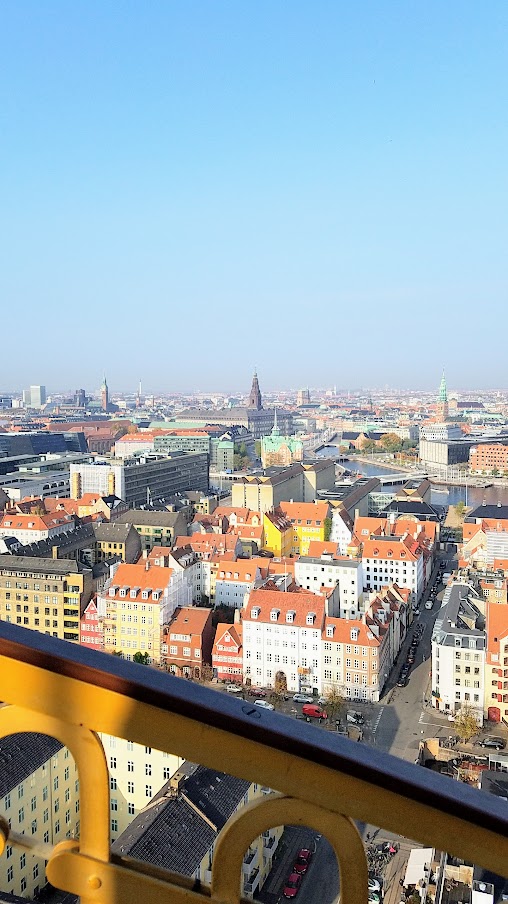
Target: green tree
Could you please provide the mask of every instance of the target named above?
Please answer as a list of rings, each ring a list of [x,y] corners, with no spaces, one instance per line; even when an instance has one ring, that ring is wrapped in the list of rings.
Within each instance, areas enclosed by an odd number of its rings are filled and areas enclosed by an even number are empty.
[[[260,440],[256,440],[255,445],[255,454],[257,458],[261,458],[261,442]]]
[[[388,452],[395,452],[401,450],[401,442],[400,437],[393,433],[388,433],[381,436],[380,442],[384,450]]]
[[[460,738],[466,741],[478,733],[479,727],[476,715],[470,704],[464,703],[459,711],[456,715],[454,725],[456,733]]]
[[[139,664],[148,665],[149,663],[149,656],[147,652],[136,652],[133,657],[133,661]]]
[[[332,518],[328,517],[324,519],[324,540],[327,541],[330,539],[331,530],[332,526]]]
[[[335,720],[339,717],[345,703],[345,699],[338,685],[334,683],[324,695],[325,701],[325,708],[330,721]]]
[[[465,504],[461,499],[454,507],[456,514],[458,518],[463,519],[465,514],[466,508]]]
[[[371,452],[377,451],[377,446],[374,440],[366,440],[362,445],[361,451],[370,453]]]
[[[493,468],[491,472],[492,476],[497,476],[499,475],[499,471],[497,467]]]

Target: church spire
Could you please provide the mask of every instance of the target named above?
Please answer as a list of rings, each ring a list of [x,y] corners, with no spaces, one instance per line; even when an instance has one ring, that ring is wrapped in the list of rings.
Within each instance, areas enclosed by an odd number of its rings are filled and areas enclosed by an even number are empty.
[[[260,391],[259,386],[257,374],[256,369],[254,372],[250,394],[248,404],[248,408],[252,409],[261,410],[262,408],[262,400]]]
[[[440,384],[438,398],[438,402],[442,403],[446,403],[448,400],[447,393],[447,389],[445,373],[443,369],[442,379]]]

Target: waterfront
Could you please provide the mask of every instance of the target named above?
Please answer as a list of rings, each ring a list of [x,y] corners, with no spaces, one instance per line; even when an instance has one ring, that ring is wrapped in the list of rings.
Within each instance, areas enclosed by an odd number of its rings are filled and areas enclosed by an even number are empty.
[[[433,486],[431,490],[431,503],[440,506],[448,506],[463,502],[473,509],[481,505],[484,501],[488,504],[495,504],[499,502],[504,505],[508,505],[508,487],[501,487],[493,486],[484,488],[457,486],[441,487]],[[371,464],[355,459],[349,459],[343,463],[347,469],[360,472],[364,476],[379,476],[387,473],[386,467],[382,467],[375,463]],[[380,487],[380,492],[393,493],[396,488],[390,486]],[[399,471],[394,461],[393,473]],[[408,479],[412,476],[409,472]]]

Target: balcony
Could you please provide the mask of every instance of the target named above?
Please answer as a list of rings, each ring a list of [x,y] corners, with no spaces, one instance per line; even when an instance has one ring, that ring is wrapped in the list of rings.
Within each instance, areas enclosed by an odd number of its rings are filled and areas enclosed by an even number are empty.
[[[504,801],[373,749],[203,687],[142,666],[5,623],[0,623],[0,680],[5,704],[0,710],[1,736],[21,731],[38,731],[56,738],[69,749],[77,764],[81,798],[81,837],[50,847],[31,837],[12,833],[3,819],[0,824],[0,852],[8,840],[20,853],[36,848],[47,861],[47,878],[54,886],[81,897],[83,904],[123,904],[138,899],[147,904],[161,904],[165,899],[176,904],[200,904],[207,901],[237,904],[245,854],[258,836],[281,824],[307,825],[330,840],[341,869],[341,898],[345,904],[367,902],[367,865],[362,841],[352,820],[362,821],[462,858],[501,875],[508,875],[508,809]],[[235,813],[220,832],[215,845],[210,887],[196,886],[190,878],[111,853],[109,841],[109,778],[104,752],[95,732],[103,732],[177,755],[273,789]],[[259,879],[251,865],[245,894],[253,894]]]

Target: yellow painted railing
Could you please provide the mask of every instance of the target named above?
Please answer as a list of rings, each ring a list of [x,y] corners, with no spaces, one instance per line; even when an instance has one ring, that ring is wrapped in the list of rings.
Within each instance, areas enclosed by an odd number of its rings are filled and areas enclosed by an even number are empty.
[[[77,764],[80,782],[81,834],[79,841],[64,841],[50,850],[35,842],[38,852],[48,860],[47,877],[56,887],[80,895],[85,904],[158,904],[164,899],[172,904],[198,904],[204,900],[234,904],[239,901],[243,856],[255,838],[274,825],[307,825],[327,837],[338,857],[342,904],[365,904],[367,897],[367,865],[361,839],[353,820],[376,825],[508,876],[508,816],[505,802],[349,740],[180,679],[8,624],[0,623],[0,696],[7,705],[0,709],[0,737],[19,731],[45,732],[68,747]],[[237,811],[220,833],[214,855],[210,888],[195,887],[190,879],[111,854],[109,846],[109,783],[105,756],[96,732],[103,732],[159,749],[277,790]],[[10,834],[9,843],[31,846],[31,838]],[[0,823],[0,849],[4,847],[10,830]]]

